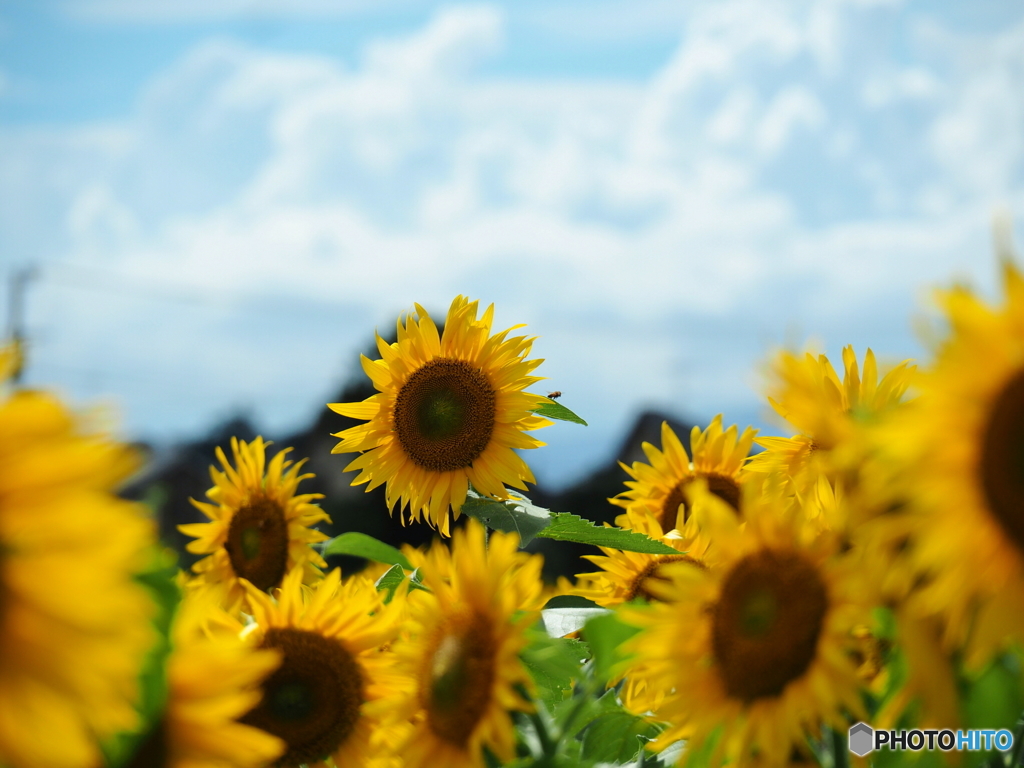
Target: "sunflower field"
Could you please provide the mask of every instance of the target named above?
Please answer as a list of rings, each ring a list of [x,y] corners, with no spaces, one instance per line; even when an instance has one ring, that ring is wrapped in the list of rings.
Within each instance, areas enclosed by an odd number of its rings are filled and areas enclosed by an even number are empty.
[[[398,321],[396,342],[377,337],[378,358],[361,360],[376,393],[365,400],[327,406],[359,424],[337,433],[338,471],[359,471],[353,484],[385,488],[388,514],[429,525],[438,535],[431,546],[397,548],[355,531],[327,539],[319,494],[302,492],[305,460],[258,438],[219,447],[206,498],[192,501],[208,522],[180,526],[198,560],[187,573],[158,541],[151,511],[117,494],[141,462],[133,449],[114,440],[95,414],[74,412],[54,396],[13,384],[22,351],[12,343],[0,355],[5,388],[0,413],[0,761],[2,768],[460,768],[608,766],[913,766],[1017,767],[1024,751],[1024,277],[1009,254],[1002,256],[1003,297],[991,304],[963,286],[936,292],[941,315],[928,359],[882,367],[871,350],[844,349],[835,364],[822,354],[780,352],[772,362],[768,402],[793,434],[767,437],[717,416],[686,439],[664,424],[659,445],[643,443],[647,461],[625,465],[615,527],[539,507],[528,500],[534,477],[523,456],[544,445],[535,435],[555,422],[586,423],[554,399],[527,391],[540,382],[530,336],[492,329],[493,308],[459,295],[450,306],[442,331],[421,305]],[[550,585],[541,579],[542,557],[522,549],[537,538],[597,545],[592,571]],[[326,568],[330,555],[365,557],[370,566],[352,574]]]

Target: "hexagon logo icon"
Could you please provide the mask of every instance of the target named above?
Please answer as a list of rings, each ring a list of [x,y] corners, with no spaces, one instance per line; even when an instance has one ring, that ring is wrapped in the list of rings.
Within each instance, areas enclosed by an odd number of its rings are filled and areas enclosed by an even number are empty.
[[[860,757],[864,757],[873,750],[873,731],[872,727],[862,722],[858,723],[850,727],[848,734],[848,743],[850,752]]]

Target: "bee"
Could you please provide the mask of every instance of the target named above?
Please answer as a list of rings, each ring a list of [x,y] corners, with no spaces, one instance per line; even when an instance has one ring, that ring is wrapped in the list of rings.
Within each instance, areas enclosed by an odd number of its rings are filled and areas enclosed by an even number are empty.
[[[552,391],[554,392],[550,392],[547,396],[549,399],[554,400],[562,396],[562,392],[560,391]]]

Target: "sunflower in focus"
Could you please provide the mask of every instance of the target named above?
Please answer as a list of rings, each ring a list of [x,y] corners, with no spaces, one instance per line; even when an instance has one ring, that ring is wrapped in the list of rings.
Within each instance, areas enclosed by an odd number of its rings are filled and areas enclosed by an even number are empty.
[[[1013,641],[1024,639],[1024,480],[1020,464],[1024,451],[1024,278],[1008,258],[1003,265],[1005,303],[991,307],[962,286],[938,295],[951,331],[938,350],[934,363],[916,382],[921,395],[893,418],[881,435],[882,452],[892,469],[890,478],[903,513],[891,517],[909,533],[910,545],[903,548],[901,561],[907,578],[920,585],[913,598],[926,614],[944,618],[947,647],[968,643],[967,663],[977,666]]]
[[[154,523],[138,505],[119,499],[113,492],[138,466],[138,457],[127,447],[86,429],[57,399],[38,392],[18,391],[0,402],[0,640],[0,764],[20,768],[90,768],[101,762],[97,741],[138,724],[133,704],[142,657],[155,638],[149,621],[154,609],[148,595],[132,577],[147,564],[149,549],[155,541]]]
[[[206,493],[212,503],[191,501],[211,522],[177,526],[180,531],[197,539],[186,546],[189,552],[208,555],[193,566],[196,576],[188,583],[191,588],[207,588],[225,583],[227,606],[233,609],[241,605],[246,593],[240,580],[245,579],[263,592],[279,586],[287,573],[300,566],[307,584],[319,578],[326,562],[310,545],[327,539],[326,535],[310,527],[319,522],[330,522],[329,516],[313,503],[322,494],[297,494],[298,483],[314,475],[300,473],[304,460],[295,463],[285,458],[290,448],[279,451],[267,466],[266,449],[270,444],[258,437],[250,443],[232,438],[231,445],[234,463],[229,462],[220,447],[215,450],[223,470],[211,466],[210,471],[214,486]]]
[[[848,445],[860,422],[889,410],[900,402],[911,380],[915,367],[904,361],[891,370],[879,381],[877,364],[873,351],[869,348],[865,355],[862,376],[852,345],[843,348],[844,376],[842,382],[826,356],[807,353],[802,358],[785,351],[776,358],[773,368],[775,380],[769,402],[778,415],[801,432],[791,438],[763,437],[755,441],[767,450],[752,458],[747,468],[751,472],[769,474],[778,472],[792,479],[798,491],[813,489],[819,477],[825,475],[831,479],[835,469],[835,450]]]
[[[601,569],[597,572],[577,574],[577,582],[572,592],[608,608],[637,599],[657,600],[649,587],[649,580],[664,580],[663,569],[670,563],[683,562],[697,568],[707,568],[706,559],[710,542],[701,532],[692,514],[683,525],[683,530],[664,531],[657,517],[646,510],[641,512],[634,509],[618,516],[615,521],[618,527],[640,532],[679,551],[679,555],[657,555],[600,547],[603,554],[583,556]]]
[[[360,403],[329,404],[330,408],[341,415],[367,422],[335,434],[340,440],[333,453],[361,452],[345,469],[360,470],[352,485],[367,483],[367,492],[386,482],[387,503],[392,511],[397,503],[404,523],[406,508],[414,522],[422,517],[445,536],[449,533],[449,508],[457,519],[471,483],[480,494],[507,499],[505,484],[526,491],[526,482],[535,483],[533,473],[513,449],[537,448],[544,444],[526,433],[552,423],[532,413],[547,399],[523,390],[540,379],[529,374],[543,361],[527,359],[534,339],[523,336],[506,338],[517,326],[491,336],[493,304],[477,320],[478,304],[460,295],[452,302],[440,337],[434,321],[418,303],[415,315],[398,322],[398,341],[390,345],[377,335],[380,360],[362,359],[363,367],[379,392]]]
[[[412,722],[412,728],[398,749],[407,768],[484,768],[484,748],[505,762],[514,757],[515,732],[509,710],[529,711],[530,705],[518,691],[533,684],[518,657],[526,643],[525,630],[536,621],[547,596],[540,580],[542,558],[518,551],[518,536],[493,531],[486,544],[484,527],[471,518],[466,527],[455,532],[451,550],[436,541],[421,571],[424,583],[432,592],[411,591],[406,604],[408,635],[393,647],[402,681],[401,694],[388,704],[392,719],[398,723]]]
[[[382,603],[381,595],[366,578],[343,581],[337,568],[311,589],[303,586],[303,570],[297,567],[288,573],[275,599],[247,584],[254,623],[242,634],[263,649],[277,651],[281,665],[262,682],[262,701],[240,719],[284,741],[285,753],[273,764],[280,768],[385,765],[387,748],[393,740],[393,731],[380,726],[381,701],[392,692],[390,678],[391,656],[381,650],[397,633],[396,613]]]
[[[650,585],[660,602],[624,610],[624,619],[643,630],[626,644],[633,656],[622,671],[625,676],[641,676],[651,688],[665,693],[653,716],[669,725],[655,745],[663,747],[681,738],[688,739],[691,754],[713,742],[711,766],[724,761],[745,766],[761,760],[770,765],[783,765],[824,723],[845,732],[847,714],[862,715],[860,684],[852,652],[857,649],[853,629],[869,621],[872,600],[852,558],[839,555],[838,541],[826,533],[817,535],[804,523],[805,511],[795,499],[747,494],[743,525],[725,504],[709,495],[693,507],[721,560],[716,567],[704,570],[675,564],[664,569],[666,578]]]
[[[220,609],[221,600],[215,589],[188,595],[177,610],[172,630],[172,651],[168,658],[166,671],[168,691],[164,717],[134,756],[131,766],[159,766],[167,768],[262,768],[283,754],[285,746],[281,739],[237,720],[261,702],[261,682],[281,663],[280,655],[276,651],[259,649],[239,637],[240,625]]]
[[[653,513],[663,535],[674,529],[682,529],[689,518],[689,507],[684,491],[696,478],[704,479],[711,493],[721,498],[739,514],[741,503],[741,488],[744,481],[744,466],[758,430],[748,427],[740,435],[735,424],[723,431],[721,414],[718,414],[704,431],[694,426],[690,438],[693,462],[667,422],[662,423],[662,450],[646,442],[641,445],[651,464],[635,461],[632,466],[620,465],[634,479],[625,483],[629,489],[609,501],[632,513],[631,520],[637,521]]]

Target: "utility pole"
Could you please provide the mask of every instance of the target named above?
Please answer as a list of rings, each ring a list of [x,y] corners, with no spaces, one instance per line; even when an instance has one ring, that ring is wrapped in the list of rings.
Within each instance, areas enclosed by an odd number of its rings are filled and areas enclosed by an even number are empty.
[[[8,327],[8,337],[15,347],[18,357],[15,369],[12,374],[12,381],[16,384],[20,382],[24,370],[25,352],[25,295],[29,281],[36,277],[37,271],[33,266],[15,270],[10,276],[9,284]]]

